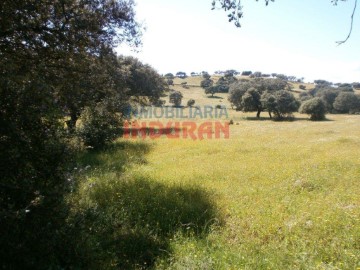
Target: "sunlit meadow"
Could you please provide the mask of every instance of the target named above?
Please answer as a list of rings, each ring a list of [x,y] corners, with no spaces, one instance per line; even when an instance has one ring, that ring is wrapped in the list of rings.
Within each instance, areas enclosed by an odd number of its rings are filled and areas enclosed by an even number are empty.
[[[120,235],[139,234],[155,241],[145,242],[134,236],[131,247],[139,251],[130,253],[138,259],[125,259],[118,255],[101,257],[101,265],[111,268],[121,266],[132,269],[150,268],[157,269],[359,269],[360,265],[360,115],[327,115],[327,121],[310,122],[305,115],[296,114],[294,121],[276,122],[268,120],[266,113],[259,121],[253,118],[254,114],[246,114],[229,109],[229,118],[220,120],[226,122],[233,118],[234,124],[230,126],[230,138],[197,140],[185,139],[120,139],[115,143],[118,147],[103,153],[90,153],[80,158],[80,166],[93,166],[84,176],[78,196],[83,207],[94,205],[119,202],[118,212],[123,213],[123,222]],[[200,88],[182,89],[186,100],[193,97],[198,105],[213,104],[228,104],[225,95],[214,99],[207,98]],[[95,185],[93,192],[89,187],[91,183]],[[132,199],[123,199],[130,194]]]

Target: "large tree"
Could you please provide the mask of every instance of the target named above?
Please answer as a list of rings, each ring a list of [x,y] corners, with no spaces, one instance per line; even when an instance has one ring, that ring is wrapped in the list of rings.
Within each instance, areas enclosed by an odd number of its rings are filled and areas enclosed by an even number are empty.
[[[164,78],[152,67],[150,65],[144,64],[137,59],[133,57],[129,56],[120,56],[118,60],[121,67],[125,69],[128,73],[126,77],[126,84],[128,88],[127,95],[130,97],[134,97],[141,102],[141,98],[146,98],[145,102],[150,102],[155,105],[168,87],[166,82]]]
[[[63,117],[76,117],[83,106],[100,101],[120,78],[108,64],[114,60],[112,49],[116,44],[127,41],[133,46],[139,45],[139,26],[135,19],[133,0],[98,0],[94,1],[68,0],[51,1],[47,0],[27,0],[21,1],[3,0],[0,5],[0,170],[0,202],[1,214],[0,231],[3,232],[0,242],[0,257],[4,269],[60,268],[65,256],[59,249],[65,250],[66,244],[58,244],[65,236],[62,232],[62,222],[66,214],[61,202],[65,191],[70,188],[65,163],[69,155],[63,129]]]
[[[343,113],[352,113],[359,112],[360,110],[360,97],[355,94],[351,92],[341,92],[335,99],[333,105],[334,109],[338,112]]]
[[[229,96],[229,100],[232,105],[237,109],[245,112],[249,112],[253,111],[257,112],[256,116],[259,117],[262,111],[266,110],[270,111],[267,105],[270,103],[264,101],[269,95],[277,91],[284,90],[288,89],[288,82],[278,79],[265,79],[259,78],[252,81],[238,81],[234,83],[230,86]]]

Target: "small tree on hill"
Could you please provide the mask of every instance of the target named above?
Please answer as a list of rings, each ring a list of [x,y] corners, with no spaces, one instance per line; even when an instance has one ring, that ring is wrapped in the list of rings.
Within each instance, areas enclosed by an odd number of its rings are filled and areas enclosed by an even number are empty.
[[[163,76],[166,77],[168,79],[174,79],[175,77],[172,73],[168,73]]]
[[[176,76],[179,78],[183,79],[187,78],[187,76],[186,72],[184,72],[180,71],[176,73]]]
[[[210,79],[211,77],[209,73],[207,72],[203,72],[202,75],[202,77],[206,80]]]
[[[304,102],[301,106],[299,112],[301,113],[310,115],[310,119],[315,121],[318,120],[325,120],[326,106],[324,102],[321,98],[317,97],[314,98],[313,98]]]
[[[212,98],[214,95],[214,94],[218,92],[218,87],[216,86],[212,86],[205,88],[205,94],[211,94]]]
[[[170,78],[166,80],[167,83],[170,87],[170,85],[174,85],[173,79],[170,79]]]
[[[181,103],[183,96],[181,92],[179,91],[172,91],[169,97],[169,102],[173,104],[177,107],[181,105]]]
[[[191,107],[195,104],[195,100],[194,99],[190,99],[187,103],[188,108],[189,107]]]
[[[240,74],[243,76],[250,76],[252,73],[252,71],[244,71]]]
[[[201,81],[200,85],[201,87],[206,89],[207,88],[212,86],[214,82],[212,81],[214,80],[212,80],[208,78],[209,79],[205,79]]]

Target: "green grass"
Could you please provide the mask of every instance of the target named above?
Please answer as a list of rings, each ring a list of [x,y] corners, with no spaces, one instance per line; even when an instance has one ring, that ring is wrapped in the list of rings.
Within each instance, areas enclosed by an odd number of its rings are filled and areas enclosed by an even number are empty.
[[[315,269],[360,269],[360,117],[355,115],[328,115],[328,121],[316,122],[308,121],[306,116],[296,114],[297,121],[277,122],[269,121],[264,113],[262,121],[254,120],[254,113],[246,114],[229,110],[230,116],[236,123],[230,126],[230,139],[196,140],[187,139],[129,140],[120,139],[105,151],[84,153],[79,157],[80,183],[69,200],[73,208],[73,221],[80,220],[77,230],[79,239],[84,239],[79,245],[84,263],[90,269]],[[207,98],[202,91],[191,88],[182,90],[189,96],[198,96],[198,105],[217,104],[217,100]]]

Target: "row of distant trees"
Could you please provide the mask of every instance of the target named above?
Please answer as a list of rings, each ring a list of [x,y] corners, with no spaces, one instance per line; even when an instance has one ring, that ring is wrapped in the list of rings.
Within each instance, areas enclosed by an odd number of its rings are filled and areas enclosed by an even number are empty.
[[[353,84],[340,84],[334,85],[328,82],[320,80],[315,88],[308,90],[310,91],[300,93],[300,101],[306,101],[314,98],[318,98],[324,103],[326,111],[329,113],[358,113],[360,110],[360,97],[355,94]]]
[[[229,94],[229,100],[234,107],[238,110],[249,112],[253,111],[257,112],[257,117],[260,117],[261,112],[267,111],[271,118],[274,114],[276,119],[282,119],[290,116],[294,112],[300,111],[302,113],[309,114],[312,120],[320,120],[324,119],[326,113],[360,113],[360,96],[355,94],[351,85],[345,85],[334,87],[327,84],[319,84],[313,89],[306,92],[302,92],[299,99],[295,98],[290,89],[290,85],[286,81],[279,79],[267,79],[257,78],[249,81],[237,81],[230,85]]]
[[[227,76],[231,75],[232,76],[237,76],[239,75],[244,76],[248,76],[251,78],[277,78],[288,81],[297,82],[303,82],[304,78],[303,77],[299,78],[298,78],[294,76],[288,76],[284,74],[272,73],[271,74],[263,73],[259,71],[254,72],[250,71],[246,71],[240,72],[236,70],[232,69],[231,70],[221,71],[215,71],[214,74],[216,75]],[[168,79],[173,79],[176,77],[184,79],[188,77],[187,73],[182,71],[178,71],[175,75],[171,73],[168,73],[163,76],[167,78]],[[204,76],[204,74],[210,74],[206,71],[199,72],[201,73],[191,72],[190,74],[192,77],[197,76]]]

